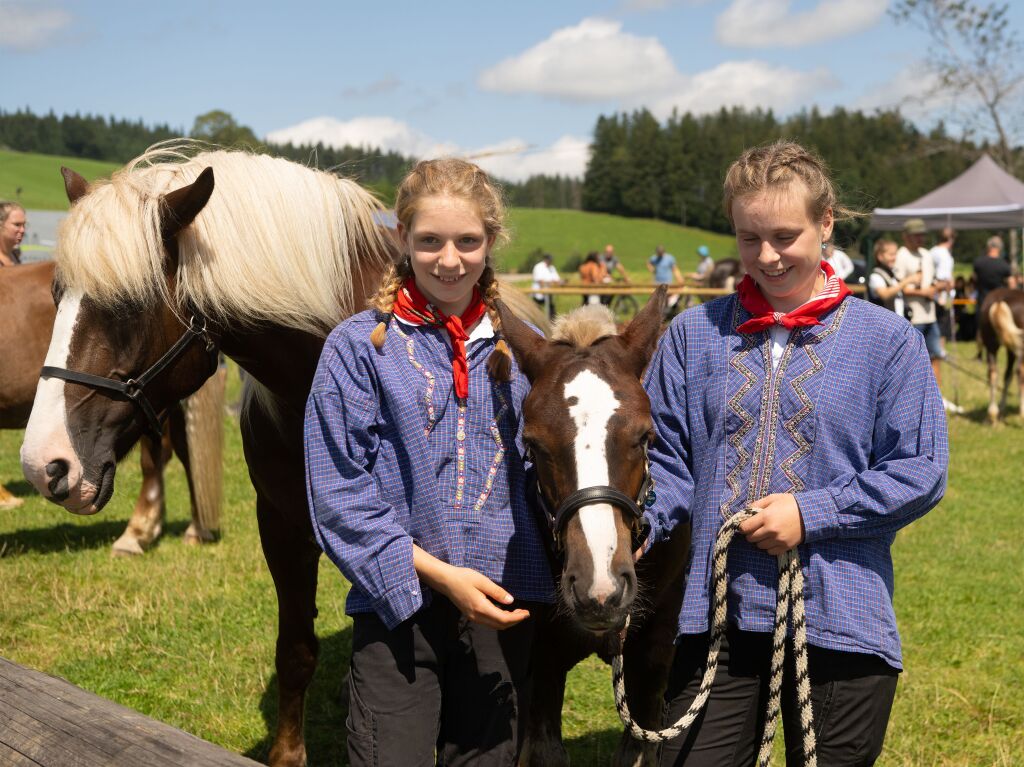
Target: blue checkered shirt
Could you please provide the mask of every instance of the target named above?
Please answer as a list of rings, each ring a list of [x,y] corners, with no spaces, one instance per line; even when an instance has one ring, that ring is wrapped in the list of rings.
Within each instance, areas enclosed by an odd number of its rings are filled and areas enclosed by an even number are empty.
[[[344,321],[327,339],[309,395],[305,424],[305,448],[307,491],[315,535],[322,549],[352,583],[346,606],[348,614],[375,611],[388,627],[395,627],[430,600],[429,591],[418,579],[413,566],[413,543],[447,563],[474,569],[504,587],[518,600],[552,602],[553,578],[543,549],[539,527],[526,504],[524,451],[521,439],[521,406],[529,385],[516,367],[512,382],[493,382],[485,367],[495,342],[486,316],[467,346],[470,394],[464,407],[457,404],[453,389],[451,349],[443,329],[407,325],[392,318],[381,353],[368,340],[379,318],[369,310]]]
[[[662,338],[645,378],[657,435],[650,454],[658,499],[647,515],[657,541],[678,522],[692,521],[693,551],[678,629],[684,635],[708,630],[710,576],[713,544],[723,520],[751,502],[772,493],[794,493],[805,525],[805,543],[798,546],[805,578],[808,641],[822,648],[876,654],[894,667],[902,668],[900,643],[892,603],[894,584],[890,547],[898,530],[937,505],[945,490],[948,455],[945,413],[921,334],[895,313],[852,297],[821,318],[822,325],[792,331],[776,371],[772,372],[769,334],[742,335],[734,328],[750,317],[733,294],[682,313]],[[736,536],[729,552],[729,619],[743,630],[763,632],[772,630],[777,584],[777,560]]]

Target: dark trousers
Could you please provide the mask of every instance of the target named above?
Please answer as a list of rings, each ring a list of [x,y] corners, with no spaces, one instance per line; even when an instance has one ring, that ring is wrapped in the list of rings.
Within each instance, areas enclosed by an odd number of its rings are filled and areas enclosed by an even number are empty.
[[[468,622],[448,600],[435,594],[432,603],[390,632],[374,613],[353,616],[353,643],[349,692],[348,754],[351,767],[364,765],[406,767],[438,765],[513,765],[518,757],[529,703],[534,629],[544,607],[530,604],[531,618],[501,632]]]
[[[661,767],[748,767],[755,762],[764,728],[770,674],[771,634],[743,632],[731,627],[723,639],[716,676],[703,715],[696,720],[688,732],[662,746]],[[812,706],[817,744],[818,764],[830,767],[867,767],[873,764],[881,752],[899,673],[877,656],[829,650],[808,646]],[[678,647],[666,692],[665,726],[679,721],[694,699],[706,664],[709,635],[685,636]],[[782,692],[782,728],[785,735],[787,767],[795,767],[804,763],[790,644],[787,653]]]

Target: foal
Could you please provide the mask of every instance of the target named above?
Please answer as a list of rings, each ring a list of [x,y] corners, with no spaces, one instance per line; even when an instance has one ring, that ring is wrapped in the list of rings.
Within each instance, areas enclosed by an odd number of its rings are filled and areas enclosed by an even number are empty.
[[[603,307],[587,306],[559,320],[548,342],[503,307],[501,313],[505,335],[532,387],[523,405],[525,443],[533,457],[539,486],[537,502],[550,526],[551,560],[560,588],[559,610],[538,632],[535,659],[537,680],[521,765],[566,765],[569,759],[561,742],[561,713],[566,675],[580,660],[595,652],[606,660],[623,651],[630,708],[653,727],[660,724],[663,688],[671,661],[689,537],[686,530],[653,548],[634,570],[634,551],[643,543],[642,508],[651,491],[646,452],[652,433],[649,404],[640,380],[659,336],[666,298],[662,287],[620,336],[610,315]],[[614,760],[618,764],[650,764],[653,752],[624,733]],[[631,613],[634,619],[623,647],[622,632]],[[639,616],[639,604],[645,603],[647,615]]]
[[[1020,415],[1024,418],[1024,291],[1006,288],[1000,288],[989,293],[979,311],[979,337],[986,351],[990,397],[988,411],[990,422],[994,424],[998,421],[1000,409],[1005,409],[1010,380],[1016,361],[1018,370],[1018,384],[1020,399]],[[997,354],[1001,345],[1007,348],[1007,358],[1001,404],[996,403],[997,376]]]

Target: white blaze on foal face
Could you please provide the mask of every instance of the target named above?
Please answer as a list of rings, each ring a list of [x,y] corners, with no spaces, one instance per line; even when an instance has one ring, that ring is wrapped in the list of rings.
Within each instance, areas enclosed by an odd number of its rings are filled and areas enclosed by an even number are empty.
[[[576,401],[567,408],[576,428],[574,446],[577,481],[577,489],[610,485],[608,459],[606,452],[608,423],[618,408],[618,401],[610,385],[589,370],[583,370],[565,386],[564,395],[567,401]],[[593,559],[593,576],[591,596],[612,594],[616,589],[611,570],[612,559],[617,548],[617,533],[613,508],[609,503],[596,503],[580,507],[578,514],[585,538]]]

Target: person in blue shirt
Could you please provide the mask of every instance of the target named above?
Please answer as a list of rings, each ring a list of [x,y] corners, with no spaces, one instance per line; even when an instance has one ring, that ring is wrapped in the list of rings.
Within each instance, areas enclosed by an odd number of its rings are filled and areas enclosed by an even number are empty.
[[[527,508],[521,406],[529,387],[501,338],[490,252],[503,232],[504,211],[499,190],[479,167],[458,159],[420,162],[400,185],[395,206],[403,258],[387,273],[370,309],[343,321],[327,338],[309,396],[305,426],[307,490],[315,534],[320,546],[352,584],[345,607],[353,622],[347,752],[352,765],[385,764],[512,765],[517,759],[529,701],[532,640],[538,615],[553,599],[553,581],[538,527]]]
[[[649,455],[658,498],[646,515],[655,541],[685,520],[692,524],[692,554],[678,626],[678,647],[666,694],[666,724],[675,723],[694,699],[707,659],[712,548],[725,519],[750,506],[757,512],[742,524],[728,551],[728,626],[706,710],[686,734],[663,745],[661,765],[737,765],[753,763],[764,729],[777,584],[777,555],[797,546],[804,578],[811,695],[819,765],[871,765],[880,753],[903,659],[893,608],[894,575],[890,548],[898,531],[936,505],[944,493],[949,456],[943,406],[922,336],[901,316],[853,296],[821,256],[837,216],[844,214],[822,161],[796,143],[781,142],[747,151],[728,169],[723,197],[747,275],[733,294],[699,305],[677,317],[663,337],[645,376],[656,436]],[[782,701],[788,764],[802,764],[802,741],[790,645]]]

